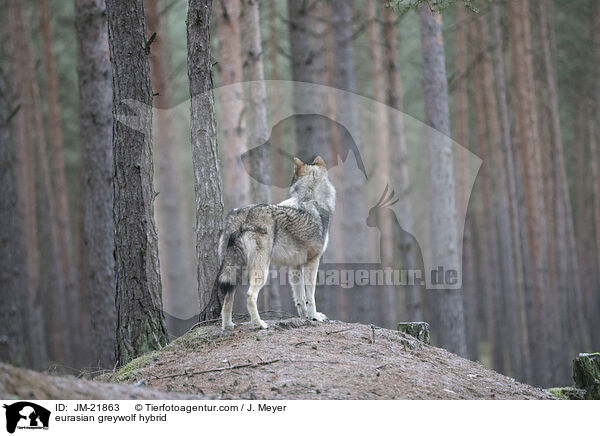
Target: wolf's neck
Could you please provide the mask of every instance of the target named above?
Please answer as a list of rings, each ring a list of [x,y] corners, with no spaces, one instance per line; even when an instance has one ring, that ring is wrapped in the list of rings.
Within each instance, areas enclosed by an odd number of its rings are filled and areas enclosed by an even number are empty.
[[[307,203],[311,202],[315,204],[320,208],[330,213],[334,212],[335,206],[335,191],[333,187],[323,183],[312,186],[294,186],[290,189],[289,196],[289,200],[293,199],[300,205],[303,203]]]

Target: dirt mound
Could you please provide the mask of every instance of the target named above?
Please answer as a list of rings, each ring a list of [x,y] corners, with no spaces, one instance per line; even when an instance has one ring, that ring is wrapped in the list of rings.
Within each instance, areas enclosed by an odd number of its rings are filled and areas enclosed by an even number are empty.
[[[67,376],[52,376],[29,370],[14,367],[0,362],[0,399],[42,399],[47,400],[70,399],[87,399],[91,400],[102,399],[188,399],[202,399],[200,397],[182,393],[167,393],[142,387],[105,383]]]
[[[231,331],[223,331],[217,326],[204,326],[195,328],[160,351],[140,357],[110,376],[112,382],[142,383],[159,390],[211,395],[223,399],[552,399],[556,397],[546,391],[526,385],[487,369],[478,363],[461,358],[444,350],[427,345],[410,336],[394,331],[365,325],[337,322],[317,323],[294,318],[269,322],[269,330],[256,330],[246,323]]]

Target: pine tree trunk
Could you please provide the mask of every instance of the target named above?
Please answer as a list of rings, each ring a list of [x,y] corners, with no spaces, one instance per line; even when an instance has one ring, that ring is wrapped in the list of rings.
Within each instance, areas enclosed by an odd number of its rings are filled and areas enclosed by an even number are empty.
[[[20,145],[16,149],[16,173],[19,207],[23,216],[24,232],[26,240],[27,283],[26,288],[27,314],[27,339],[30,345],[31,355],[29,365],[35,368],[45,367],[47,359],[47,344],[44,337],[44,319],[39,289],[40,277],[40,266],[37,224],[37,211],[35,193],[35,178],[31,176],[36,173],[35,164],[35,140],[32,127],[33,122],[31,115],[31,85],[35,79],[31,66],[29,38],[22,37],[29,31],[25,25],[20,1],[12,0],[6,3],[5,24],[5,36],[7,40],[7,54],[10,61],[9,84],[16,96],[12,106],[20,109],[12,116],[11,123],[14,144]]]
[[[492,187],[493,169],[497,164],[489,153],[488,135],[494,141],[492,128],[489,123],[494,123],[493,114],[489,113],[489,101],[485,101],[484,74],[483,61],[487,53],[487,35],[482,28],[485,24],[483,19],[479,17],[469,23],[471,40],[476,42],[476,51],[472,93],[474,101],[474,110],[476,122],[476,134],[473,142],[475,146],[473,150],[483,161],[478,177],[478,184],[473,195],[479,206],[477,215],[473,217],[478,228],[477,233],[479,235],[477,251],[485,286],[481,291],[486,294],[486,305],[485,309],[488,331],[488,339],[491,345],[492,356],[492,367],[499,372],[504,372],[504,345],[502,328],[504,325],[501,280],[501,265],[498,250],[498,230],[496,224],[498,217],[498,210],[493,203],[493,199],[499,197],[498,192],[494,192]]]
[[[524,270],[521,233],[521,224],[518,213],[519,207],[519,194],[517,173],[514,158],[507,97],[507,91],[505,75],[503,39],[500,18],[500,11],[499,2],[495,0],[492,5],[492,27],[494,68],[496,89],[496,93],[498,100],[498,112],[501,141],[502,159],[506,166],[506,182],[508,191],[511,239],[513,248],[514,268],[514,280],[512,286],[515,295],[507,294],[506,306],[508,311],[513,306],[516,320],[516,328],[519,332],[518,341],[520,366],[513,356],[510,365],[513,372],[521,381],[529,381],[531,376],[531,367],[527,329],[527,315],[525,303],[525,284],[523,274]]]
[[[594,301],[594,282],[593,271],[595,267],[594,256],[595,243],[589,233],[592,228],[593,210],[588,203],[592,193],[591,167],[589,163],[591,159],[590,141],[588,137],[589,130],[588,125],[589,109],[589,101],[583,97],[588,94],[587,84],[583,82],[579,91],[582,101],[576,111],[575,121],[574,148],[576,178],[574,185],[575,196],[574,200],[576,225],[575,230],[577,255],[579,262],[579,273],[582,287],[586,292],[586,298],[588,305]],[[589,316],[594,317],[595,308],[588,312]]]
[[[432,224],[433,233],[432,240],[434,255],[434,265],[458,266],[458,231],[456,221],[455,189],[451,146],[449,138],[437,136],[428,131],[429,152],[431,169],[432,193],[432,201],[437,206],[433,209]],[[427,5],[423,4],[419,6],[422,57],[424,66],[423,77],[426,122],[432,128],[445,135],[450,135],[447,85],[441,15],[430,11]],[[466,343],[462,293],[457,290],[432,290],[432,302],[437,308],[439,331],[439,346],[462,356],[466,355]]]
[[[478,315],[478,293],[481,288],[477,281],[477,275],[475,271],[475,250],[471,227],[473,223],[472,215],[473,203],[467,211],[467,215],[465,219],[462,245],[463,259],[463,286],[467,356],[471,360],[477,360],[479,356],[478,347],[479,336]],[[468,149],[469,141],[469,122],[467,80],[467,70],[468,48],[467,44],[468,28],[468,20],[471,19],[463,2],[457,2],[457,19],[455,65],[456,74],[454,112],[456,118],[454,140],[462,146]],[[468,174],[468,163],[466,159],[460,159],[456,161],[457,205],[467,204],[468,199],[464,197],[466,181],[466,174]]]
[[[544,194],[542,180],[542,170],[537,109],[535,105],[534,82],[531,49],[531,34],[529,20],[529,6],[527,0],[514,0],[509,2],[510,38],[514,74],[515,102],[517,127],[525,188],[525,201],[527,213],[529,251],[531,258],[533,286],[532,291],[532,317],[529,324],[533,362],[535,362],[532,380],[534,384],[544,386],[551,383],[551,366],[552,358],[549,346],[551,331],[545,327],[550,324],[548,302],[549,291],[547,227],[546,227]]]
[[[79,297],[72,266],[72,243],[69,213],[65,166],[63,151],[63,139],[60,114],[59,91],[59,82],[52,47],[52,34],[47,0],[40,0],[40,24],[42,35],[48,104],[48,135],[49,143],[53,200],[55,204],[58,235],[57,236],[61,270],[66,289],[67,304],[71,307],[79,307]],[[71,329],[75,329],[79,322],[76,318],[80,315],[74,310]]]
[[[518,330],[519,326],[516,322],[515,311],[514,280],[514,249],[511,238],[511,234],[507,178],[502,148],[498,109],[495,91],[494,76],[488,44],[489,31],[487,22],[485,17],[480,17],[479,22],[480,47],[482,56],[481,63],[482,86],[488,137],[490,150],[488,152],[487,175],[493,182],[493,196],[492,213],[497,222],[498,236],[489,241],[499,249],[496,270],[496,292],[492,297],[494,316],[497,324],[494,329],[494,352],[493,356],[500,372],[504,364],[503,352],[508,352],[508,357],[513,375],[520,366],[520,357],[517,340],[504,341],[510,331],[513,335],[525,334],[526,330]]]
[[[288,0],[290,51],[291,55],[292,81],[314,83],[322,79],[325,66],[323,52],[320,48],[320,43],[315,36],[316,32],[314,18],[308,11],[320,8],[317,2]],[[328,132],[329,126],[323,118],[316,116],[307,115],[295,118],[296,154],[305,162],[319,155],[328,163],[331,162],[331,147],[329,143]],[[293,104],[295,113],[306,113],[317,108],[323,109],[324,98],[316,93],[316,89],[308,89],[303,85],[294,87]]]
[[[403,205],[403,223],[410,222],[413,218],[411,213],[412,209],[409,196],[410,184],[410,175],[408,171],[408,154],[404,124],[404,114],[403,93],[399,66],[397,36],[397,14],[387,7],[383,12],[383,36],[386,91],[387,95],[386,101],[388,106],[394,109],[388,109],[389,143],[389,149],[391,165],[394,170],[391,174],[393,185],[397,190],[399,200]],[[405,291],[403,311],[408,321],[423,321],[423,314],[421,296],[421,287],[417,285],[408,285],[404,287]],[[395,241],[397,245],[394,249],[394,258],[400,260],[401,265],[415,265],[415,260],[416,247],[412,246],[412,239]],[[407,250],[400,250],[398,245],[409,246]]]
[[[578,274],[579,268],[574,232],[571,202],[567,178],[558,103],[558,86],[554,56],[554,25],[552,19],[552,5],[550,1],[544,0],[539,3],[541,38],[545,77],[544,82],[547,91],[548,129],[541,129],[549,132],[551,140],[549,153],[552,165],[551,174],[553,179],[554,215],[554,226],[548,238],[557,240],[557,285],[554,298],[557,312],[560,316],[557,334],[560,335],[561,341],[555,340],[559,348],[554,350],[556,357],[561,356],[560,350],[568,350],[571,343],[574,354],[585,347],[587,326],[584,309],[580,279]],[[559,385],[569,382],[571,363],[568,354],[564,354],[566,358],[557,362]]]
[[[242,83],[243,77],[240,18],[241,6],[240,0],[222,0],[217,3],[217,34],[220,48],[219,73],[220,85],[227,87],[220,90],[220,99],[222,116],[220,122],[223,141],[223,167],[225,202],[226,210],[243,206],[249,203],[249,179],[241,161],[241,156],[246,150],[246,134],[245,129],[247,117],[244,110],[243,91]]]
[[[35,152],[33,157],[36,161],[37,172],[36,179],[36,197],[38,217],[38,232],[40,255],[40,286],[39,290],[46,315],[44,321],[49,347],[49,357],[54,360],[69,365],[73,365],[71,358],[72,335],[69,334],[72,314],[68,309],[68,301],[66,297],[65,282],[61,273],[58,227],[56,215],[56,206],[52,192],[52,185],[47,146],[44,133],[40,92],[36,79],[31,84],[31,92],[32,126],[35,133]],[[34,71],[32,62],[30,68]]]
[[[198,265],[198,281],[201,312],[199,320],[216,319],[220,317],[221,303],[212,291],[219,266],[217,252],[218,241],[223,225],[223,204],[220,173],[217,154],[216,128],[211,74],[210,35],[211,2],[196,0],[188,0],[187,31],[188,57],[188,73],[191,101],[191,134],[196,196],[196,234]]]
[[[246,108],[248,116],[248,150],[265,143],[269,136],[269,130],[267,122],[266,93],[264,78],[263,53],[260,29],[259,1],[255,0],[243,0],[242,9],[242,27],[243,41],[242,45],[245,70],[245,80],[252,82],[248,86]],[[250,181],[250,197],[252,203],[271,204],[270,184],[271,164],[271,157],[267,148],[261,147],[259,153],[255,154],[250,162],[252,174],[262,174],[262,183],[251,177]],[[272,281],[263,292],[263,310],[281,310],[281,303],[279,297],[279,288],[276,281]]]
[[[590,121],[591,125],[595,126],[591,133],[595,135],[590,143],[592,168],[592,178],[594,198],[594,215],[595,241],[597,257],[597,261],[595,266],[598,276],[597,288],[600,287],[600,171],[598,159],[600,159],[600,117],[600,82],[596,80],[594,92],[595,100],[595,118]],[[596,30],[600,28],[600,3],[595,4],[593,19],[594,39],[594,53],[596,78],[600,72],[600,33]],[[595,309],[588,318],[589,325],[599,325],[600,321],[600,313]],[[600,348],[600,334],[597,330],[592,333],[591,342],[592,348],[596,349]],[[600,294],[596,293],[595,297],[589,302],[588,307],[600,307]]]
[[[339,179],[336,186],[337,194],[336,212],[333,219],[334,232],[332,232],[333,244],[338,246],[341,259],[347,263],[369,261],[372,254],[369,243],[363,208],[366,201],[365,179],[353,162],[352,153],[341,166]],[[353,43],[352,14],[352,2],[333,0],[331,4],[335,63],[335,88],[347,92],[339,93],[336,103],[336,114],[340,123],[350,132],[358,133],[360,128],[356,98],[353,94],[357,92],[355,68],[355,57]],[[356,298],[353,304],[349,305],[351,319],[361,322],[366,322],[376,317],[376,300],[372,294],[376,289],[359,289],[355,294]],[[342,134],[338,145],[334,145],[335,149],[341,151],[348,150],[360,141],[360,137],[353,137],[347,134]]]
[[[279,37],[279,33],[277,29],[277,2],[274,0],[269,0],[268,5],[268,17],[269,27],[268,49],[269,59],[267,64],[270,68],[269,80],[280,80],[280,71],[279,52],[280,48]],[[285,166],[281,154],[272,155],[271,161],[272,165],[272,175],[275,180],[282,180],[286,176],[283,170]],[[279,107],[281,103],[281,94],[279,86],[274,86],[272,90],[273,94],[270,99],[274,107]],[[282,144],[282,134],[278,129],[272,132],[272,140],[274,144]]]
[[[373,99],[380,103],[386,102],[386,85],[382,44],[381,20],[378,13],[377,2],[367,2],[367,28],[370,47],[371,72],[373,81]],[[383,192],[384,187],[389,185],[396,188],[390,179],[391,175],[389,166],[391,156],[390,151],[387,109],[384,105],[376,105],[374,142],[376,146],[375,157],[377,164],[376,178],[379,189]],[[381,213],[378,225],[380,233],[380,261],[389,266],[393,266],[394,256],[394,245],[392,235],[392,223],[391,214]],[[394,328],[398,320],[395,312],[396,302],[395,290],[393,286],[380,289],[381,296],[378,300],[378,318],[381,326]]]
[[[117,319],[115,301],[115,281],[114,238],[115,227],[113,221],[113,160],[112,137],[113,133],[111,68],[109,55],[106,10],[103,0],[75,0],[75,21],[77,40],[77,68],[80,106],[79,110],[80,138],[82,146],[83,224],[83,270],[81,287],[86,298],[86,312],[89,317],[89,365],[113,369],[115,360],[115,344]]]
[[[514,245],[512,236],[508,173],[503,148],[504,139],[500,123],[501,120],[496,93],[496,86],[492,61],[487,42],[489,31],[487,22],[484,17],[481,21],[481,45],[484,49],[482,61],[484,91],[488,130],[491,148],[491,171],[494,182],[495,214],[497,218],[499,234],[500,266],[500,277],[501,281],[495,304],[499,313],[504,313],[497,330],[500,334],[495,340],[504,340],[512,375],[516,377],[523,377],[522,371],[523,361],[522,351],[519,344],[526,341],[527,334],[526,323],[520,318],[521,305],[520,300],[522,280],[517,278],[515,259],[515,252],[520,248]]]
[[[548,263],[547,268],[548,272],[547,321],[546,329],[552,332],[552,340],[548,343],[550,353],[553,357],[551,364],[551,371],[555,380],[554,384],[569,384],[568,376],[556,379],[558,358],[558,350],[569,348],[564,343],[566,330],[561,330],[561,316],[558,303],[558,255],[557,251],[562,242],[565,226],[561,229],[556,228],[556,217],[559,205],[556,193],[555,173],[552,140],[550,133],[550,117],[548,105],[550,94],[549,86],[545,78],[546,72],[544,60],[544,51],[542,37],[548,38],[547,24],[543,16],[543,0],[530,3],[530,12],[533,54],[539,53],[543,55],[533,55],[534,83],[535,104],[538,112],[538,116],[541,162],[541,170],[543,191],[546,214],[546,222]],[[565,303],[561,308],[567,308]]]
[[[596,289],[600,288],[600,260],[598,260],[600,251],[600,162],[599,164],[600,155],[597,122],[592,117],[589,122],[590,126],[590,158],[593,199],[594,228],[595,232],[596,265],[594,266],[596,271]],[[600,322],[600,315],[597,310],[592,309],[587,313],[583,307],[580,311],[583,315],[587,315],[587,326],[596,325]],[[600,334],[595,329],[590,329],[590,348],[597,349],[600,345]],[[593,308],[600,307],[600,296],[597,292],[592,294],[589,303],[585,302],[583,303]]]
[[[16,365],[31,365],[31,357],[28,350],[30,345],[27,340],[27,299],[23,297],[22,293],[27,290],[28,276],[26,257],[26,238],[23,217],[23,211],[19,204],[19,193],[16,175],[16,149],[11,140],[9,117],[11,110],[8,88],[5,80],[4,71],[0,70],[0,284],[0,302],[0,361],[7,362]]]
[[[143,4],[141,0],[110,0],[106,2],[109,42],[113,75],[113,137],[114,185],[115,259],[117,317],[117,359],[121,366],[139,355],[164,346],[168,340],[162,311],[161,288],[157,235],[154,220],[154,203],[152,148],[152,93]],[[117,117],[131,111],[123,100],[129,100],[138,104],[139,125],[144,132],[136,131],[117,121]]]
[[[156,112],[157,140],[154,146],[157,155],[155,168],[156,184],[159,194],[156,200],[156,216],[159,239],[160,264],[164,309],[170,316],[166,317],[167,328],[169,332],[176,332],[176,318],[188,318],[190,300],[195,301],[194,261],[191,255],[194,251],[193,244],[193,233],[187,219],[187,203],[185,199],[185,188],[184,173],[181,156],[183,151],[174,131],[173,112],[168,110],[173,105],[172,94],[167,77],[169,58],[169,43],[167,29],[160,17],[160,7],[164,2],[157,0],[145,1],[145,7],[148,31],[147,38],[154,33],[158,34],[151,46],[151,70],[153,91],[158,94],[154,99],[154,106],[160,109]]]
[[[25,176],[36,180],[33,193],[36,204],[36,223],[37,227],[33,233],[38,238],[39,258],[39,278],[37,291],[44,311],[44,329],[50,358],[61,363],[72,364],[70,352],[71,343],[67,342],[71,314],[68,310],[63,277],[61,273],[58,238],[58,228],[56,216],[56,207],[52,193],[51,175],[43,123],[41,98],[31,50],[31,35],[20,5],[15,7],[13,19],[17,21],[16,26],[23,31],[15,36],[23,40],[22,69],[18,78],[23,81],[23,75],[28,79],[22,95],[23,103],[20,109],[27,118],[26,128],[31,132],[32,147],[31,154],[25,158],[35,160],[35,171]]]

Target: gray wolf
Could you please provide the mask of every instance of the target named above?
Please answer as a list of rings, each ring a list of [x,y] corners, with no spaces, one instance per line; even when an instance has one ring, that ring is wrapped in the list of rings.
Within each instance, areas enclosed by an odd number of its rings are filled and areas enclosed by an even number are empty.
[[[329,180],[326,165],[323,159],[318,156],[308,165],[294,157],[295,168],[288,198],[279,204],[269,205],[251,205],[232,210],[227,216],[219,244],[220,269],[216,281],[217,291],[223,296],[222,317],[222,329],[233,328],[232,309],[236,285],[241,284],[241,270],[247,267],[249,282],[247,297],[247,307],[253,326],[267,329],[267,324],[260,319],[257,304],[258,295],[267,280],[270,265],[287,266],[294,300],[299,316],[324,322],[328,317],[317,311],[315,300],[315,287],[319,263],[327,247],[329,236],[329,227],[335,207],[335,189]]]

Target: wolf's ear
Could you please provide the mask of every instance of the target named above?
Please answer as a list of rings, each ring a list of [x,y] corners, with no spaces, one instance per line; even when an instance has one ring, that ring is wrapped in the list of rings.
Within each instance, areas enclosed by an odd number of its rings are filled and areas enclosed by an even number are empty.
[[[294,158],[295,169],[294,171],[297,176],[298,176],[301,170],[304,166],[305,164],[299,158],[295,157]]]
[[[312,165],[316,165],[321,167],[325,169],[327,169],[325,162],[321,156],[316,156],[318,157],[315,157],[312,163]]]

